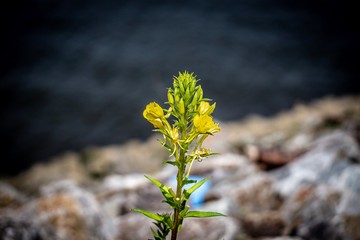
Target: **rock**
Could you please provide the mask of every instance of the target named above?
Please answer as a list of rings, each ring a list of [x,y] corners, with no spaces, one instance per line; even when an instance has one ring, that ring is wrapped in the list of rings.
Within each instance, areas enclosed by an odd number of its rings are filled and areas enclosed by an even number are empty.
[[[254,161],[262,170],[269,170],[281,167],[289,163],[301,155],[305,151],[300,149],[293,151],[284,151],[278,148],[275,148],[263,149],[253,144],[250,144],[245,146],[244,152],[250,160]]]
[[[199,163],[194,163],[191,173],[193,175],[206,176],[211,178],[214,185],[224,180],[234,182],[239,181],[253,174],[256,174],[258,171],[257,167],[250,161],[244,157],[238,154],[230,153],[227,153],[216,156],[210,157],[206,159]]]
[[[337,181],[343,170],[352,166],[351,159],[358,159],[360,155],[359,147],[354,139],[347,133],[339,131],[336,131],[315,141],[309,151],[290,164],[272,173],[275,179],[275,187],[280,194],[284,196],[290,196],[303,185],[315,183],[325,183],[330,184]]]
[[[0,182],[0,214],[4,211],[14,210],[19,208],[26,203],[27,199],[27,197],[8,184]]]
[[[280,236],[276,237],[271,237],[259,238],[259,240],[303,240],[302,238],[296,237],[283,236]]]
[[[279,236],[283,234],[286,225],[282,217],[280,212],[276,211],[268,211],[270,212],[254,213],[246,214],[241,220],[242,228],[247,235],[254,238],[274,236]]]
[[[111,174],[125,174],[137,172],[147,172],[147,173],[160,171],[161,167],[161,163],[167,159],[169,153],[155,140],[161,136],[155,135],[144,142],[134,140],[130,141],[123,145],[116,145],[105,147],[90,147],[84,151],[84,154],[87,170],[92,176],[100,177],[104,177]]]
[[[110,175],[105,178],[103,182],[103,186],[104,190],[109,191],[121,191],[130,190],[143,187],[149,183],[149,180],[144,177],[144,175],[140,174],[128,174],[126,175]]]
[[[158,188],[150,183],[145,177],[141,177],[145,180],[139,179],[141,181],[146,181],[145,184],[137,185],[133,185],[133,188],[127,188],[123,185],[119,188],[106,191],[99,195],[98,196],[99,203],[109,216],[116,217],[122,216],[127,214],[134,208],[142,208],[151,211],[160,212],[168,210],[166,204],[162,203],[163,197]]]
[[[254,212],[261,212],[278,209],[282,202],[282,199],[274,192],[272,179],[264,174],[259,173],[239,181],[223,181],[218,184],[211,190],[209,194],[215,194],[222,198],[231,199],[235,204],[239,210],[238,212],[234,211],[233,214],[236,214],[239,218],[243,214]]]
[[[116,234],[116,229],[113,221],[105,215],[93,194],[79,187],[73,182],[68,180],[53,183],[43,187],[41,190],[41,197],[33,202],[30,208],[30,213],[34,215],[32,220],[39,226],[41,226],[42,231],[41,233],[44,239],[80,239],[101,239],[108,240],[113,239]]]
[[[47,239],[41,237],[40,231],[38,227],[33,224],[31,218],[25,219],[27,218],[16,216],[16,218],[13,214],[13,216],[0,216],[0,239],[5,240],[45,240]]]
[[[336,181],[331,182],[337,189],[351,191],[360,194],[360,165],[356,165],[354,164],[344,169],[341,174]]]
[[[343,232],[344,236],[349,238],[350,239],[360,239],[360,207],[359,203],[360,195],[359,193],[350,191],[346,191],[343,195],[343,196],[339,205],[337,209],[337,213],[338,213],[337,219],[339,222],[340,228]]]
[[[337,190],[325,185],[320,185],[318,186],[304,186],[298,189],[298,190],[291,198],[287,200],[282,210],[284,218],[288,224],[286,228],[285,234],[295,233],[296,235],[306,239],[339,239],[343,236],[341,230],[338,225],[337,218],[337,207],[341,199],[341,192],[337,191]]]
[[[188,218],[184,221],[184,225],[182,230],[179,235],[179,239],[184,239],[201,240],[206,239],[210,240],[227,239],[234,239],[239,233],[239,227],[237,222],[234,218],[228,217],[217,217],[215,218],[206,218],[202,219],[196,218]]]
[[[85,184],[88,180],[88,176],[81,161],[81,158],[79,154],[73,152],[69,152],[54,158],[50,162],[46,163],[39,163],[35,165],[31,168],[25,172],[14,178],[9,181],[19,189],[27,193],[32,194],[36,193],[41,186],[57,181],[65,179],[70,179],[79,184]]]
[[[156,230],[156,227],[149,218],[146,217],[141,214],[137,213],[130,213],[125,216],[118,218],[118,226],[119,232],[116,238],[116,240],[120,240],[141,239],[153,239],[153,237],[151,233],[150,227],[152,227]]]

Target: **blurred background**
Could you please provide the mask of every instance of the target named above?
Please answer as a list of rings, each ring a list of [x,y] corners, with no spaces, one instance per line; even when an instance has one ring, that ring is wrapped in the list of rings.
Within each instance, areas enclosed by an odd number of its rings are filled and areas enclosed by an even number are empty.
[[[67,150],[79,150],[91,145],[101,146],[116,143],[122,143],[131,139],[146,139],[151,133],[152,126],[142,118],[142,111],[149,101],[165,102],[166,88],[171,86],[173,75],[185,70],[195,73],[200,79],[205,93],[217,102],[215,117],[221,121],[238,120],[250,114],[258,114],[268,116],[289,108],[299,102],[304,102],[330,95],[345,95],[359,93],[358,69],[355,63],[359,48],[359,28],[356,22],[355,8],[347,1],[324,1],[244,0],[143,1],[139,0],[125,1],[94,1],[29,0],[25,1],[15,1],[2,7],[1,67],[0,96],[1,175],[16,174],[35,162],[42,161]]]

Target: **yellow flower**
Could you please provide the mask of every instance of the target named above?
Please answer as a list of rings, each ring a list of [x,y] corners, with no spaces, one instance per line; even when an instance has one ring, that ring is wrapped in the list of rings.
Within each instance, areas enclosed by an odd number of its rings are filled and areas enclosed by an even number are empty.
[[[179,137],[179,135],[178,128],[175,127],[174,129],[173,127],[169,133],[170,136],[173,141],[173,142],[177,142]]]
[[[149,122],[153,124],[155,128],[162,128],[163,126],[162,120],[164,119],[164,114],[163,110],[160,105],[159,105],[155,102],[150,102],[146,107],[146,108],[143,113],[144,118],[148,120]]]
[[[203,101],[202,100],[198,108],[198,111],[200,115],[210,115],[213,111],[215,108],[215,102],[214,104],[210,106],[211,105],[207,102]]]
[[[209,133],[207,134],[212,134],[220,131],[221,130],[218,124],[214,123],[212,117],[208,115],[196,115],[193,120],[194,125],[196,132],[204,134]]]

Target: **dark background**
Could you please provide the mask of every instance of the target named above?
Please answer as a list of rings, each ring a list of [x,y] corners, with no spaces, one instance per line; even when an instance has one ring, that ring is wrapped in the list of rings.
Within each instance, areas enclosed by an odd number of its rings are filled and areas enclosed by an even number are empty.
[[[90,145],[103,145],[122,142],[135,138],[144,139],[151,134],[151,125],[142,119],[142,111],[149,101],[165,102],[166,88],[172,85],[172,76],[183,70],[197,73],[206,95],[217,102],[215,117],[222,121],[237,120],[251,113],[261,114],[267,116],[288,108],[299,102],[307,102],[324,96],[354,94],[359,92],[358,68],[359,36],[355,6],[349,1],[287,1],[269,0],[217,1],[213,0],[193,1],[96,1],[32,0],[28,1],[13,1],[1,7],[2,35],[1,40],[0,125],[1,147],[1,174],[14,174],[38,161],[43,161],[66,150],[79,150]]]

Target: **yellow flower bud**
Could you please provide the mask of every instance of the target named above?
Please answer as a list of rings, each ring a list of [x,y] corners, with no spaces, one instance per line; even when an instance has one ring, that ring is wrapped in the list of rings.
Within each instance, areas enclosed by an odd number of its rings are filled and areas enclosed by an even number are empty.
[[[185,112],[185,104],[183,99],[181,97],[179,104],[179,113],[183,115]]]
[[[174,104],[174,98],[172,94],[171,89],[169,89],[168,92],[168,101],[170,104]]]
[[[214,104],[210,106],[210,104],[208,102],[202,101],[199,106],[198,109],[198,113],[201,115],[210,115],[214,110],[216,105],[214,102]]]
[[[179,135],[178,128],[174,127],[176,128],[172,128],[169,134],[171,138],[174,142],[177,142],[179,137]]]
[[[199,84],[197,91],[197,95],[199,100],[202,100],[203,96],[203,91],[200,85]]]

